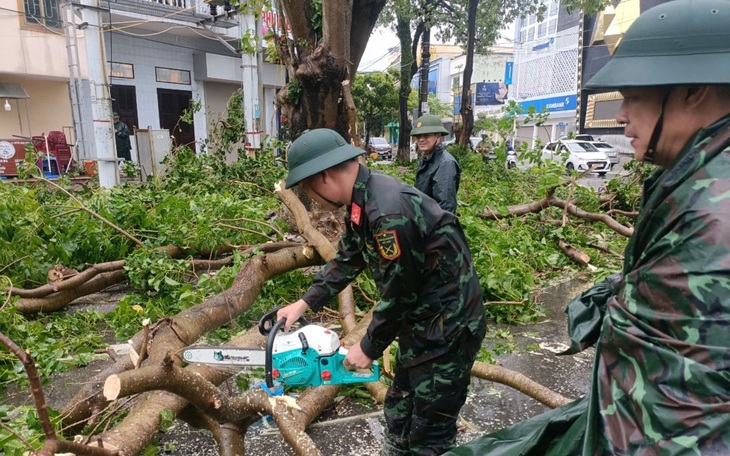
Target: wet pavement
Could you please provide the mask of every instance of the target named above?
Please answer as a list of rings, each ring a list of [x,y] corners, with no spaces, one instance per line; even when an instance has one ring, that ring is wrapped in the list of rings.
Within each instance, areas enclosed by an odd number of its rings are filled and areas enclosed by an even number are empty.
[[[489,331],[506,335],[513,346],[511,353],[494,357],[501,366],[517,371],[567,397],[576,398],[587,393],[593,356],[592,349],[576,356],[558,357],[554,354],[565,349],[567,341],[564,307],[569,299],[590,285],[584,280],[572,279],[551,287],[538,294],[537,299],[545,308],[545,317],[537,324],[520,326],[490,325]],[[381,407],[361,403],[349,397],[345,397],[311,426],[307,431],[323,454],[330,456],[378,456],[381,447],[384,423]],[[460,417],[460,429],[457,442],[462,443],[548,410],[546,406],[513,389],[500,384],[474,379]],[[209,432],[190,428],[178,419],[173,428],[159,435],[160,454],[214,456],[218,454],[215,443]],[[257,456],[289,456],[295,454],[284,441],[274,423],[263,418],[249,428],[246,436],[247,454]],[[84,382],[107,365],[109,360],[96,360],[85,368],[60,374],[52,384],[44,388],[49,405],[54,408],[61,408]],[[15,393],[13,403],[22,403],[29,395],[23,391]],[[105,307],[114,299],[88,299]],[[505,339],[490,338],[487,346],[503,343]],[[123,290],[116,290],[112,292],[118,294]]]

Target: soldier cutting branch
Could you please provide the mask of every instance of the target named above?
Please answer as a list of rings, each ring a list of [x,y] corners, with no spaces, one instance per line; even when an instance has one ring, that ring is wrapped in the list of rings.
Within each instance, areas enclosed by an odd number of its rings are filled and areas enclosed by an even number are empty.
[[[301,185],[308,196],[330,210],[347,206],[346,230],[340,241],[338,254],[316,275],[313,285],[300,300],[280,310],[277,318],[287,318],[287,329],[308,309],[319,310],[368,267],[378,287],[380,299],[374,310],[371,324],[360,343],[350,347],[346,360],[348,366],[367,369],[397,337],[399,346],[393,383],[387,393],[384,404],[387,427],[383,453],[388,456],[423,455],[438,455],[449,449],[455,441],[458,413],[465,401],[471,368],[485,334],[486,321],[481,290],[462,228],[452,213],[443,210],[435,200],[392,177],[372,172],[355,160],[363,151],[348,144],[340,135],[329,129],[307,131],[291,144],[288,157],[289,171],[286,186]]]

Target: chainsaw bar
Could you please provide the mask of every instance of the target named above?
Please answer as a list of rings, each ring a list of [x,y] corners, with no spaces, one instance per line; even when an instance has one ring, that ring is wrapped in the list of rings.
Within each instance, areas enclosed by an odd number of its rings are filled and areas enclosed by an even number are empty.
[[[192,347],[186,348],[183,352],[183,359],[188,363],[197,363],[222,366],[264,366],[266,363],[265,351],[260,349],[253,349],[229,347],[207,347]]]

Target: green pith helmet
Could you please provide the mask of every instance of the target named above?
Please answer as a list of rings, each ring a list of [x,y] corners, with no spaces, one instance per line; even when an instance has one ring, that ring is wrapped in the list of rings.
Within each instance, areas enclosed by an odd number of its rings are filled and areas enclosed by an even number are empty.
[[[612,59],[584,86],[588,89],[617,89],[637,87],[697,84],[730,84],[730,0],[672,0],[647,10],[629,27],[619,44]]]
[[[113,112],[113,118],[119,118],[119,114],[117,112]]]
[[[291,144],[288,153],[288,164],[289,172],[286,179],[286,187],[291,188],[303,180],[364,153],[364,151],[347,143],[341,135],[331,129],[321,128],[322,129],[309,130],[305,132]]]
[[[439,133],[442,135],[448,135],[449,133],[444,127],[441,119],[434,115],[426,114],[416,119],[415,126],[411,131],[411,136],[434,133]]]

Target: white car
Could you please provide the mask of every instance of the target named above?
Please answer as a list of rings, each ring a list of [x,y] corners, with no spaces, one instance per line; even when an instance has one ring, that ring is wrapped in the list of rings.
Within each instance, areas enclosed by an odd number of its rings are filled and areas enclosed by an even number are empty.
[[[600,141],[592,141],[591,143],[597,148],[602,151],[606,154],[610,161],[612,166],[619,163],[619,151],[617,148],[606,142]]]
[[[560,141],[548,143],[543,149],[542,154],[543,159],[547,159],[564,162],[567,172],[574,170],[583,171],[588,169],[594,167],[592,172],[604,177],[611,168],[611,163],[606,154],[597,148],[590,142],[586,141],[568,140],[558,140]]]

